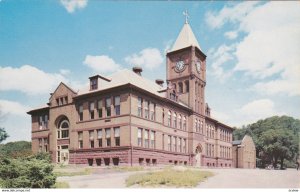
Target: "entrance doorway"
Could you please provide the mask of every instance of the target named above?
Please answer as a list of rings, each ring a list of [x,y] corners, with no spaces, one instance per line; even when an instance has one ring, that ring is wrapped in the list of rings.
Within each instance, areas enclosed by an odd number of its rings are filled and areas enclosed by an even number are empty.
[[[196,167],[200,167],[201,165],[202,150],[202,145],[200,144],[198,144],[197,148],[196,146],[195,155],[195,161],[196,161],[195,165]]]

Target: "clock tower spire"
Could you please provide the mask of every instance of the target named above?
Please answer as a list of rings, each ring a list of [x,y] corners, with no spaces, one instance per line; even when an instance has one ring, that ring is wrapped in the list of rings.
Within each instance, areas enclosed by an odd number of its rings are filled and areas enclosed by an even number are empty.
[[[172,92],[175,92],[178,98],[177,100],[189,106],[194,112],[204,116],[205,114],[205,96],[206,74],[206,55],[202,51],[198,42],[189,24],[188,20],[189,16],[186,10],[183,14],[185,15],[185,22],[171,50],[167,53],[166,57],[167,73],[167,78],[168,87],[172,87]]]

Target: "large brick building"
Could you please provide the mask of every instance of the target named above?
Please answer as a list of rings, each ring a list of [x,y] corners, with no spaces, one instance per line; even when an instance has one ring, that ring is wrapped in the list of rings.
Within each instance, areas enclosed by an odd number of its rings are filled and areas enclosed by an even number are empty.
[[[232,167],[232,128],[218,121],[210,116],[210,109],[205,101],[206,71],[206,56],[202,51],[189,25],[186,21],[172,49],[166,55],[166,87],[163,80],[150,81],[142,76],[142,69],[138,67],[133,68],[133,71],[125,69],[115,73],[108,77],[97,75],[90,77],[90,86],[85,90],[75,91],[62,82],[52,94],[47,106],[29,111],[32,118],[32,148],[33,152],[44,151],[49,152],[52,156],[53,162],[76,164],[111,165],[127,165],[184,164],[198,166],[225,167]]]

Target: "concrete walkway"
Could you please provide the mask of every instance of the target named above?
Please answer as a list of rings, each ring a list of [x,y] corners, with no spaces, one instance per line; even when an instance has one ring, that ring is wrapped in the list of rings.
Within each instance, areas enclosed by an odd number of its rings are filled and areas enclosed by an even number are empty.
[[[281,170],[274,170],[252,169],[202,169],[200,170],[211,171],[216,175],[210,177],[205,181],[199,184],[196,188],[290,188],[300,188],[300,171],[296,171],[295,169]],[[94,173],[90,175],[77,176],[67,177],[59,177],[57,181],[63,182],[68,182],[71,188],[126,188],[125,180],[132,174],[148,172],[150,171],[126,172],[122,172],[114,171],[107,169],[98,169],[93,171]]]
[[[203,169],[212,172],[216,175],[209,178],[205,181],[199,184],[196,188],[300,188],[300,172],[295,169],[279,170],[250,169]]]

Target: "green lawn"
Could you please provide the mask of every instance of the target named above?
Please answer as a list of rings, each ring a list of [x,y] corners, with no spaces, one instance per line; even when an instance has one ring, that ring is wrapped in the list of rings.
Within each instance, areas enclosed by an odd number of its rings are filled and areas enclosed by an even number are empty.
[[[56,182],[54,186],[54,188],[69,188],[70,187],[68,183],[66,182]]]
[[[64,176],[73,176],[84,175],[88,175],[92,173],[92,170],[90,168],[86,168],[82,171],[73,172],[69,172],[62,170],[55,170],[54,173],[57,177]]]
[[[198,185],[198,183],[203,181],[208,177],[213,176],[213,174],[212,173],[207,171],[193,170],[177,171],[169,168],[161,171],[145,173],[143,174],[137,174],[130,176],[129,177],[126,181],[127,188],[133,185],[138,185],[141,187],[165,187],[163,186],[172,187],[194,187]]]
[[[126,171],[124,172],[129,171],[142,171],[145,169],[143,167],[139,166],[135,166],[131,167],[127,166],[121,167],[122,166],[118,167],[113,167],[113,170],[122,171]]]

